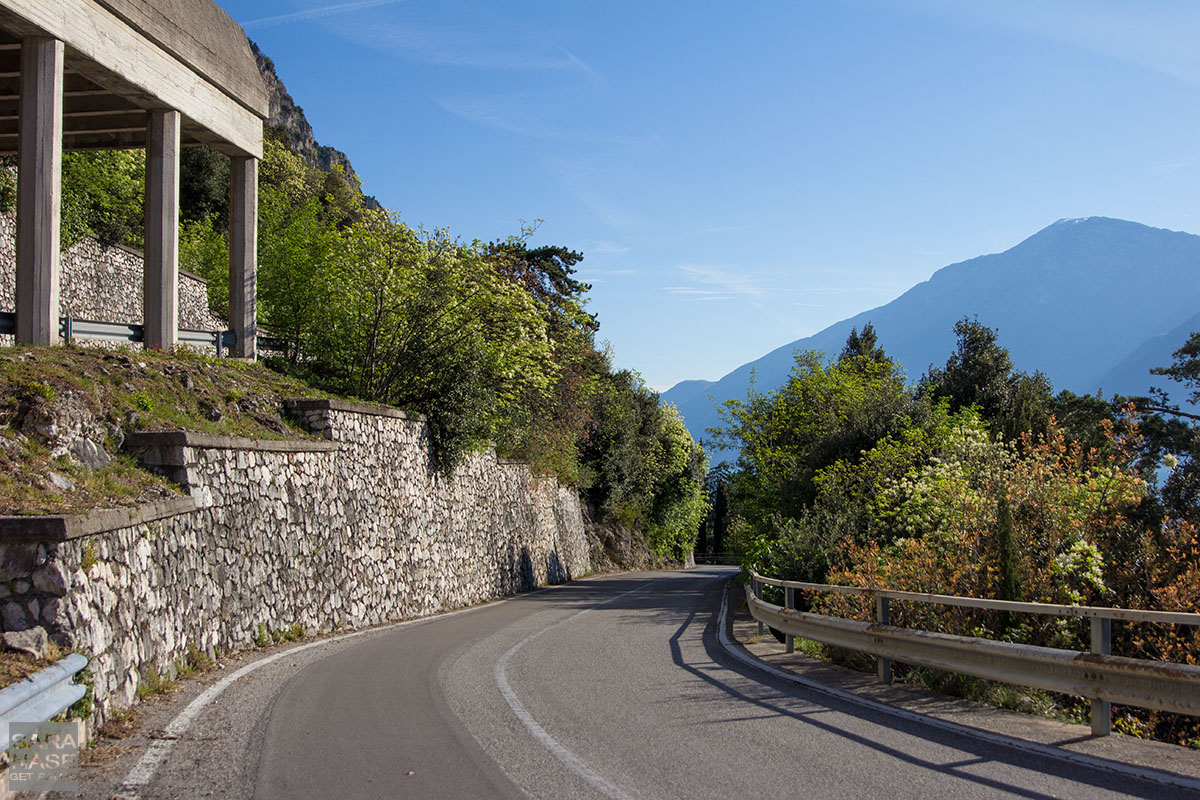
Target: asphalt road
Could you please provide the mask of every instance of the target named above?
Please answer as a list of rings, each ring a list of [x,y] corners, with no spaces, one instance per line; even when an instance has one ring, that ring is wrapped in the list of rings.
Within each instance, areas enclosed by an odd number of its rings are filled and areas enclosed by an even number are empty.
[[[640,573],[587,580],[449,616],[308,648],[232,681],[213,699],[196,701],[193,723],[177,738],[168,725],[188,696],[157,711],[170,747],[152,773],[130,784],[131,764],[146,755],[136,747],[105,774],[87,778],[85,795],[137,797],[370,798],[792,798],[1085,798],[1186,796],[1180,790],[982,741],[771,678],[729,657],[717,640],[717,615],[730,569],[712,568],[684,572]]]

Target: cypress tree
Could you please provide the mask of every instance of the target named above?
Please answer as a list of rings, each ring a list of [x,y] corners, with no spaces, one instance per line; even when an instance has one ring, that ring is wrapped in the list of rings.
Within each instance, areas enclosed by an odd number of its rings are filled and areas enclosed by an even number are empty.
[[[1012,515],[1007,496],[1001,492],[997,500],[997,530],[998,576],[997,599],[1019,601],[1021,597],[1017,558],[1014,548]],[[1010,612],[1003,612],[1000,618],[1001,634],[1016,626],[1016,615]]]

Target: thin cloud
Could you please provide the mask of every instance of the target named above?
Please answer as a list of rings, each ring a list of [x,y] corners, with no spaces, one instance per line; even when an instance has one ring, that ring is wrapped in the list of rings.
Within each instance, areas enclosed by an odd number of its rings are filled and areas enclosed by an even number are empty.
[[[510,116],[513,100],[512,96],[493,96],[484,98],[468,99],[434,98],[437,105],[450,114],[473,124],[529,138],[570,143],[616,147],[631,151],[642,151],[658,148],[663,140],[656,134],[640,136],[630,136],[599,134],[589,131],[560,127],[550,123],[529,120],[526,116],[516,117]]]
[[[584,283],[593,284],[599,284],[610,283],[609,278],[614,278],[627,277],[635,275],[636,271],[632,269],[618,269],[616,270],[598,270],[586,271],[579,273],[576,277]]]
[[[610,198],[611,192],[606,192],[597,187],[610,183],[601,171],[571,159],[550,157],[542,160],[543,165],[555,176],[564,190],[590,211],[602,222],[612,228],[626,228],[636,226],[643,222],[642,218],[619,202]]]
[[[339,35],[356,44],[408,60],[431,65],[504,71],[552,71],[583,74],[593,81],[602,83],[606,80],[601,73],[565,48],[547,51],[543,42],[533,41],[523,43],[510,37],[496,37],[490,29],[486,35],[460,25],[419,25],[409,21],[374,18],[369,21],[338,19],[332,27]],[[384,0],[371,0],[378,4]]]
[[[245,21],[241,23],[243,28],[258,27],[267,27],[325,17],[330,17],[372,8],[399,3],[404,0],[358,0],[357,2],[341,3],[302,11]]]
[[[1156,166],[1154,170],[1157,174],[1164,175],[1170,175],[1196,168],[1198,159],[1194,153],[1174,161],[1162,163]]]
[[[716,290],[707,290],[694,287],[670,286],[664,288],[669,293],[691,301],[704,302],[733,300],[734,296],[730,294]]]
[[[577,57],[571,51],[563,49],[569,63],[573,64],[594,80],[600,83],[607,83],[604,75]]]
[[[812,294],[839,295],[845,294],[866,293],[885,291],[884,287],[870,286],[850,286],[842,287],[835,286],[831,287],[806,287],[805,292]]]
[[[668,291],[676,294],[707,295],[715,296],[722,295],[756,298],[763,298],[775,290],[757,284],[745,274],[716,267],[685,265],[677,268],[692,282],[693,286],[668,287]]]
[[[987,3],[964,3],[959,0],[875,0],[891,7],[955,18],[980,27],[1009,30],[1054,41],[1161,73],[1192,84],[1200,83],[1200,51],[1195,44],[1196,33],[1200,28],[1200,9],[1194,6],[1183,8],[1175,4],[1117,3],[1097,3],[1090,0],[1068,0],[1048,4],[1040,0],[1009,0]]]
[[[630,246],[621,245],[611,241],[603,240],[583,244],[582,247],[585,256],[604,255],[623,255],[628,254],[631,250]],[[615,274],[627,272],[632,274],[633,270],[614,270],[609,274]]]
[[[700,297],[731,297],[725,293],[719,290],[711,289],[702,289],[697,287],[675,286],[669,286],[664,289],[672,294],[693,296]]]

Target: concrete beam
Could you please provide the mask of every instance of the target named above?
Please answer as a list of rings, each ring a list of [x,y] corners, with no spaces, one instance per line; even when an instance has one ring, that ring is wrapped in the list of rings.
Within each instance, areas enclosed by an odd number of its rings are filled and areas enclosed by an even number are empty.
[[[17,198],[16,287],[17,343],[51,346],[59,342],[60,236],[61,167],[62,161],[64,43],[49,37],[30,37],[23,41],[18,152],[19,176]]]
[[[178,245],[179,237],[181,114],[173,110],[155,110],[148,113],[147,127],[148,137],[146,158],[144,298],[144,347],[167,351],[175,345],[178,325]]]
[[[214,133],[242,155],[260,157],[262,153],[262,118],[114,15],[90,0],[0,0],[0,22],[7,28],[22,33],[35,31],[58,38],[72,48],[72,65],[108,90],[142,105],[152,100],[153,105],[174,108],[182,112],[186,119]]]
[[[231,166],[229,309],[231,329],[237,337],[232,356],[250,359],[256,358],[256,263],[257,239],[258,159],[248,157],[231,157]]]

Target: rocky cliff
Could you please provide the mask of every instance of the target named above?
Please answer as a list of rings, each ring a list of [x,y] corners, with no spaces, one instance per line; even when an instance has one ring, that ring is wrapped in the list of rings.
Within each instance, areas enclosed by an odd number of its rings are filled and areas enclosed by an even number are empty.
[[[269,117],[266,125],[281,130],[291,149],[302,157],[309,165],[328,171],[340,166],[348,177],[359,180],[347,154],[335,148],[319,144],[315,138],[314,132],[304,113],[303,108],[297,105],[276,72],[273,60],[264,54],[252,40],[250,45],[267,88],[269,100]],[[365,196],[368,206],[378,207],[378,202],[373,197]]]

